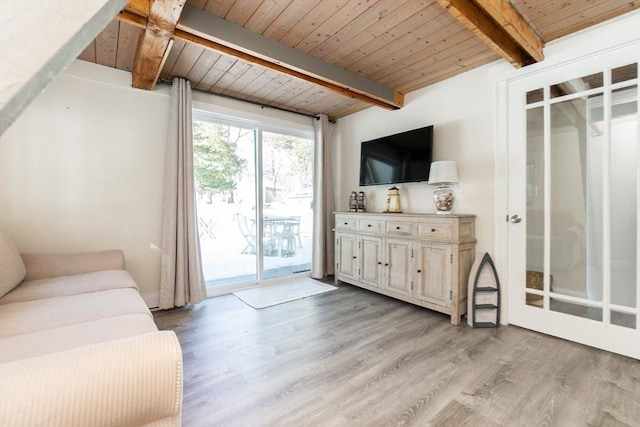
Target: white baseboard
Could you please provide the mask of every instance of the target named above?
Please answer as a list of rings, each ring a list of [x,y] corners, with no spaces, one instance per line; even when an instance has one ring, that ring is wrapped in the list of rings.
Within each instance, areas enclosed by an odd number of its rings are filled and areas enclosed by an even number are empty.
[[[159,306],[159,291],[154,292],[141,294],[141,295],[146,304],[149,309],[157,309]]]

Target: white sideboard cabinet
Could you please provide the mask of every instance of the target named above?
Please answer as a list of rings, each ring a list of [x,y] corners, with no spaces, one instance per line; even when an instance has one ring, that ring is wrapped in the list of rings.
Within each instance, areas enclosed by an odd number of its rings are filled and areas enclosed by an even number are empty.
[[[335,212],[335,280],[344,282],[450,315],[452,324],[458,325],[467,308],[467,283],[475,252],[475,215],[398,214]]]

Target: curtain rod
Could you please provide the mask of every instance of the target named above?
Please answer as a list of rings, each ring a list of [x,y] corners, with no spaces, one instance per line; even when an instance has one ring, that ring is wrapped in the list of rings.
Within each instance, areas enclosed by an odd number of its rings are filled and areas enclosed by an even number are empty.
[[[320,119],[319,115],[312,115],[291,110],[280,107],[273,106],[267,105],[253,101],[238,98],[228,95],[212,93],[201,89],[192,87],[192,90],[229,99],[249,103],[261,107],[262,110],[268,108],[282,111],[316,119],[316,121]],[[172,80],[168,80],[159,78],[157,81],[158,84],[162,84],[170,86],[172,85]],[[330,123],[336,123],[335,119],[330,119]]]

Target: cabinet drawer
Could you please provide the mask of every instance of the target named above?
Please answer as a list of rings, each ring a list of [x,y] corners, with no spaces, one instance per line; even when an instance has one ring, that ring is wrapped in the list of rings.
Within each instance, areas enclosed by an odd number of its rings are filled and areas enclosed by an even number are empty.
[[[373,233],[380,234],[382,230],[382,221],[373,219],[359,219],[359,231],[367,233]]]
[[[438,221],[435,220],[427,222],[419,222],[417,225],[417,235],[422,238],[431,238],[441,240],[451,240],[457,238],[456,233],[456,228],[454,224],[443,221]]]
[[[386,221],[386,234],[399,235],[410,235],[414,234],[414,223],[405,221]]]
[[[335,230],[344,230],[355,231],[357,228],[357,219],[352,217],[342,216],[336,216],[335,223]]]

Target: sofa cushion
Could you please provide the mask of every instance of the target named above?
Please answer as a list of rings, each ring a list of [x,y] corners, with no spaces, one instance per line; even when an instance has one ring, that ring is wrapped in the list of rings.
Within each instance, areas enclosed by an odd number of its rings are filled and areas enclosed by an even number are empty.
[[[80,323],[47,330],[0,339],[0,363],[5,363],[29,357],[33,357],[51,353],[80,347],[151,332],[157,331],[157,327],[151,318],[145,314],[130,314]]]
[[[74,324],[111,317],[129,314],[145,314],[152,318],[151,314],[137,290],[129,288],[125,289],[115,289],[65,296],[0,305],[0,338],[4,338],[51,329]]]
[[[4,232],[0,231],[0,298],[9,292],[19,284],[24,278],[26,274],[25,266],[21,257],[17,249],[9,237]]]
[[[178,340],[173,331],[159,331],[35,357],[0,364],[0,425],[5,426],[45,426],[49,427],[90,426],[181,426],[182,382],[182,356]]]
[[[13,303],[43,299],[61,296],[65,296],[114,289],[127,288],[138,289],[137,285],[129,273],[124,270],[108,270],[97,272],[35,280],[27,280],[0,299],[0,305]]]
[[[122,250],[103,250],[101,251],[85,252],[81,253],[47,254],[21,253],[27,271],[25,280],[34,280],[87,273],[108,270],[124,270],[124,254]]]

